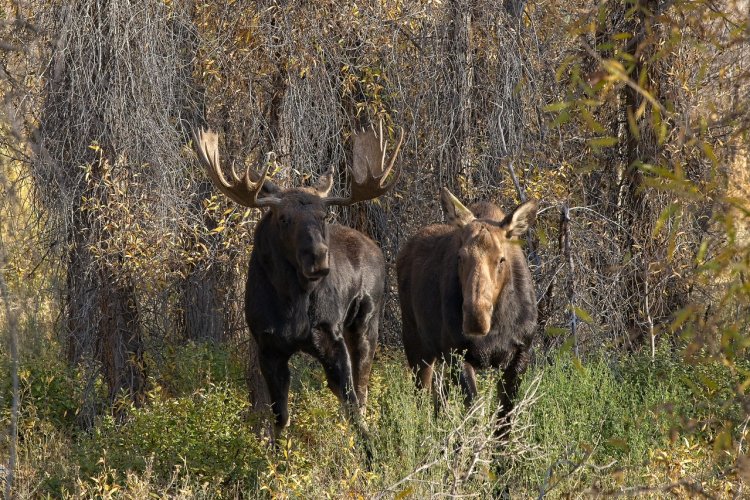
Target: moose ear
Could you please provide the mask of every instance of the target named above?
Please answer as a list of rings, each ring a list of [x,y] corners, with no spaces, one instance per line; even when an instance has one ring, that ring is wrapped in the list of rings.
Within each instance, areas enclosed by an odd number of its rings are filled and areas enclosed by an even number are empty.
[[[267,178],[266,178],[261,189],[259,194],[263,196],[271,196],[276,195],[280,192],[280,188],[274,183]]]
[[[469,223],[476,218],[474,214],[459,201],[447,188],[443,187],[441,193],[441,201],[442,207],[448,222],[453,225],[461,227]]]
[[[320,197],[326,197],[329,193],[332,188],[333,184],[333,175],[334,171],[333,166],[330,166],[320,177],[314,187],[314,188]]]
[[[532,200],[524,203],[517,207],[510,215],[506,216],[500,225],[507,231],[507,238],[523,236],[529,228],[535,221],[537,210],[537,202]]]

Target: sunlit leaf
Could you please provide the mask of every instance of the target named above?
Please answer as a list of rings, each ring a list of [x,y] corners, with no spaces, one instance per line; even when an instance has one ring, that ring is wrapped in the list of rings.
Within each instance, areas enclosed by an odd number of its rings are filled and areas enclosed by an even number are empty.
[[[558,114],[558,115],[552,123],[553,128],[554,127],[562,125],[566,123],[570,120],[570,114],[568,110],[563,110],[562,112]]]
[[[567,109],[571,104],[571,103],[567,101],[562,101],[564,102],[561,102],[550,104],[544,107],[543,110],[547,112],[558,112],[564,109]]]
[[[554,327],[550,326],[545,329],[545,332],[548,336],[553,337],[561,336],[567,334],[570,330],[565,328],[559,327]]]
[[[602,148],[611,147],[618,144],[618,138],[613,136],[604,136],[606,137],[601,137],[589,139],[589,143],[592,147],[597,148]]]
[[[574,355],[572,358],[572,361],[574,369],[580,374],[584,374],[585,372],[581,361],[579,357]]]
[[[636,141],[640,140],[640,129],[637,123],[637,120],[635,114],[631,108],[627,108],[627,118],[630,132],[633,137]]]
[[[576,316],[583,321],[587,323],[592,324],[593,323],[593,319],[589,314],[589,313],[582,309],[576,306],[573,306],[573,311]]]
[[[628,451],[630,447],[629,446],[627,440],[620,438],[611,438],[606,441],[606,444],[612,447],[622,451]]]
[[[709,143],[705,141],[701,141],[701,147],[705,154],[707,158],[711,161],[713,165],[718,165],[718,159],[715,153],[713,147]]]
[[[669,219],[676,211],[679,207],[679,205],[675,203],[671,203],[663,209],[659,217],[656,222],[652,231],[652,239],[659,235],[664,226]]]
[[[415,489],[411,486],[408,487],[400,491],[396,494],[394,498],[397,500],[401,500],[413,494]]]
[[[713,448],[715,453],[728,450],[732,448],[732,438],[731,429],[725,428],[718,434],[714,440]]]

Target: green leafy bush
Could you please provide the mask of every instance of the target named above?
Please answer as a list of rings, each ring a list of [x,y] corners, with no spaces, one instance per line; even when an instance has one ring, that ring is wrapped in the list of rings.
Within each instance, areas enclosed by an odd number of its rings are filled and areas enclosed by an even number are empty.
[[[128,471],[145,471],[148,460],[157,478],[172,478],[176,470],[184,469],[195,477],[219,483],[241,482],[254,485],[259,471],[265,469],[266,447],[254,433],[249,422],[245,420],[247,402],[245,393],[222,383],[198,390],[192,395],[166,399],[156,396],[151,404],[141,409],[132,409],[126,422],[118,425],[112,417],[105,418],[90,436],[82,441],[79,450],[83,472],[88,476],[96,475],[104,465],[124,475]]]
[[[202,343],[189,342],[178,346],[168,346],[161,362],[153,364],[158,368],[154,376],[160,387],[168,394],[178,396],[190,394],[197,390],[210,384],[228,381],[239,383],[244,383],[244,366],[245,360],[240,358],[236,350],[232,350],[220,345],[208,342]]]
[[[19,421],[21,422],[20,431],[23,432],[25,426],[33,429],[35,422],[44,421],[60,429],[70,429],[74,424],[82,398],[82,384],[76,371],[68,367],[61,361],[46,356],[21,363],[19,370]],[[1,377],[0,381],[1,401],[4,418],[9,416],[11,401],[11,377]],[[11,370],[6,364],[2,369],[7,373]]]
[[[228,374],[240,364],[218,347],[187,345],[184,365],[168,374],[175,383],[163,391],[157,377],[146,407],[130,408],[123,423],[106,416],[88,433],[79,432],[74,418],[80,391],[77,375],[60,364],[31,360],[22,366],[21,451],[29,490],[57,496],[145,495],[150,494],[219,497],[369,497],[378,493],[419,497],[466,493],[525,497],[543,490],[562,495],[585,490],[615,491],[628,485],[661,484],[677,481],[685,474],[726,467],[723,450],[714,447],[715,442],[736,441],[741,437],[725,424],[742,412],[733,396],[742,374],[719,363],[687,364],[676,346],[664,343],[654,356],[638,354],[609,358],[600,355],[578,360],[565,350],[558,352],[551,363],[532,366],[524,377],[518,399],[527,395],[510,443],[501,447],[487,437],[492,435],[496,372],[481,372],[479,405],[467,410],[455,386],[436,418],[430,393],[416,390],[400,350],[381,350],[374,365],[366,414],[372,463],[367,465],[363,438],[342,415],[339,403],[328,389],[320,365],[305,355],[293,358],[290,400],[291,424],[274,448],[255,434],[256,422],[248,419],[245,383]],[[177,396],[169,394],[204,384],[202,388]]]
[[[535,372],[543,372],[539,399],[532,407],[528,417],[533,427],[530,438],[545,453],[530,462],[519,464],[519,480],[532,490],[546,483],[548,487],[562,478],[574,477],[580,482],[575,490],[580,490],[580,484],[601,484],[602,478],[617,477],[618,482],[642,483],[647,466],[653,459],[655,450],[670,448],[684,430],[692,433],[698,425],[703,429],[704,447],[708,447],[715,434],[721,430],[723,419],[718,417],[726,411],[731,392],[740,379],[727,368],[714,363],[697,367],[686,364],[678,352],[665,343],[657,352],[655,357],[642,353],[608,359],[601,354],[582,362],[566,351],[559,352],[551,365],[533,368],[524,381],[525,386]],[[712,380],[713,393],[706,392],[705,381]]]

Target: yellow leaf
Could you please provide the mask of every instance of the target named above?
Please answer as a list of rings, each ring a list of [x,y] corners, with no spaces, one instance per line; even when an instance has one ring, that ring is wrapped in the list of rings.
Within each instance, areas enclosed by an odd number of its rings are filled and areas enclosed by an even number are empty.
[[[588,141],[590,145],[595,148],[602,148],[614,146],[618,143],[618,138],[613,136],[605,136],[603,137],[593,138]]]
[[[549,112],[558,112],[569,107],[571,102],[567,102],[563,101],[564,102],[561,102],[550,104],[544,107],[544,111]]]
[[[573,365],[575,369],[579,374],[583,374],[584,373],[584,369],[583,368],[582,363],[579,357],[574,355],[572,358]]]
[[[573,306],[573,311],[575,315],[583,321],[590,324],[593,323],[593,318],[584,310],[576,306]]]
[[[546,334],[551,337],[555,337],[566,334],[568,331],[568,329],[559,327],[548,327],[544,330]]]
[[[400,500],[405,498],[410,495],[414,493],[414,487],[410,486],[402,490],[396,494],[395,499],[396,500]]]

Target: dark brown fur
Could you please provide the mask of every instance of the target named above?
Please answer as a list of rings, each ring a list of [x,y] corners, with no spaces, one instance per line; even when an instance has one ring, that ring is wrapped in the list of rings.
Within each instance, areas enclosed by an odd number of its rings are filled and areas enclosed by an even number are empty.
[[[371,366],[376,347],[379,321],[384,299],[385,267],[383,254],[373,241],[353,229],[325,222],[326,208],[320,196],[310,189],[300,188],[279,192],[267,180],[263,190],[273,189],[273,195],[282,198],[281,204],[270,209],[257,224],[246,286],[246,317],[248,325],[258,345],[261,370],[268,387],[278,430],[288,424],[289,359],[295,352],[306,352],[320,361],[324,368],[329,387],[347,407],[364,406]]]
[[[535,203],[526,203],[506,217],[500,209],[489,203],[474,204],[470,212],[462,206],[464,222],[444,195],[443,204],[449,219],[455,225],[432,225],[424,228],[409,240],[397,257],[398,287],[402,313],[404,346],[409,364],[416,373],[418,387],[430,387],[435,360],[453,361],[454,355],[464,355],[464,361],[459,380],[469,403],[476,394],[475,369],[502,368],[505,372],[498,385],[505,413],[509,411],[518,386],[519,376],[526,368],[529,350],[536,325],[537,313],[535,291],[526,259],[517,238],[533,220],[536,210]]]
[[[400,168],[392,169],[404,137],[403,129],[390,161],[386,161],[386,142],[381,121],[378,128],[353,133],[353,161],[348,165],[350,194],[346,197],[329,197],[334,182],[331,168],[322,175],[314,187],[282,190],[265,177],[275,160],[275,154],[269,152],[260,175],[248,167],[242,176],[233,171],[229,181],[221,168],[217,133],[202,128],[194,131],[197,153],[214,185],[233,201],[247,207],[269,209],[256,226],[247,279],[245,312],[248,326],[257,343],[260,368],[267,386],[276,423],[276,434],[288,424],[289,360],[295,352],[306,352],[318,359],[323,366],[329,386],[344,404],[345,413],[353,417],[365,405],[370,371],[376,347],[379,321],[384,299],[385,265],[382,252],[370,239],[355,230],[326,222],[327,206],[345,206],[376,198],[392,188],[400,173]],[[367,435],[364,421],[356,418],[357,428]]]

